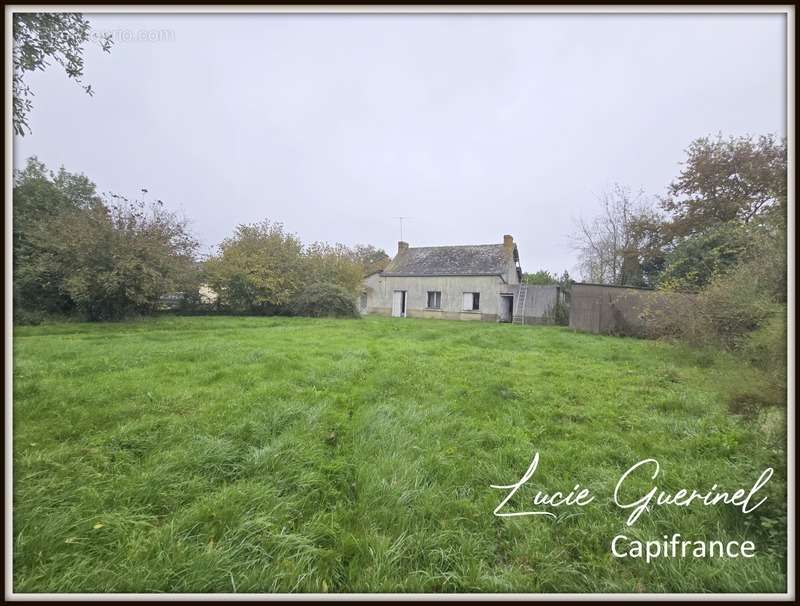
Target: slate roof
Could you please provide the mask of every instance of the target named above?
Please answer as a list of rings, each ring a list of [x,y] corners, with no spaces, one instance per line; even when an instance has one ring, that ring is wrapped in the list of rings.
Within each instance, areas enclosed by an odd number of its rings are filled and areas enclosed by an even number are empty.
[[[519,258],[515,244],[512,253],[501,244],[479,245],[424,247],[410,247],[399,252],[383,271],[384,276],[452,276],[505,275],[508,269],[508,264]]]

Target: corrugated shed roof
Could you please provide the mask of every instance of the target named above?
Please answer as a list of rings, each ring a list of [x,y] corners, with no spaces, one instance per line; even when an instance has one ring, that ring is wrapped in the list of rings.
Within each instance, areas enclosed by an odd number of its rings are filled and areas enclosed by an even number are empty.
[[[508,269],[508,263],[513,262],[516,255],[516,244],[512,252],[502,244],[450,246],[408,248],[399,252],[384,270],[382,275],[391,276],[432,276],[455,275],[504,275]]]

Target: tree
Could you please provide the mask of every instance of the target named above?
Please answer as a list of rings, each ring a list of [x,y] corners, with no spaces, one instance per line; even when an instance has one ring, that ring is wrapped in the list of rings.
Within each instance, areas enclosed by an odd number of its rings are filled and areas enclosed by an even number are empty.
[[[573,244],[579,253],[583,280],[604,284],[642,286],[648,283],[659,264],[660,249],[657,245],[659,237],[660,216],[640,191],[633,195],[627,187],[616,184],[609,190],[598,196],[602,212],[590,220],[582,218],[577,221],[577,229],[573,236]]]
[[[45,267],[40,264],[43,252],[52,245],[52,239],[58,237],[59,233],[51,233],[52,221],[67,212],[87,209],[103,204],[94,185],[86,176],[67,172],[63,167],[55,174],[34,156],[27,160],[25,168],[14,172],[13,199],[13,242],[12,246],[14,299],[15,309],[26,308],[54,312],[68,311],[74,304],[62,290],[63,276],[57,273],[58,267]]]
[[[13,71],[12,87],[13,91],[13,125],[15,133],[22,136],[29,132],[28,115],[32,108],[31,98],[34,94],[24,80],[24,73],[37,70],[43,70],[53,61],[63,67],[68,78],[75,80],[90,97],[93,93],[91,86],[82,82],[84,65],[83,58],[83,46],[91,37],[91,29],[87,20],[80,13],[14,13],[13,18],[13,30],[14,42],[12,51]],[[103,51],[110,52],[112,41],[110,36],[103,36],[97,40]]]
[[[166,210],[161,202],[149,206],[112,193],[110,201],[98,196],[95,186],[87,177],[67,172],[63,167],[55,174],[34,157],[29,159],[25,168],[14,175],[13,204],[13,275],[15,311],[80,312],[90,319],[117,319],[131,313],[147,313],[154,310],[165,293],[189,289],[196,273],[194,259],[196,244],[185,222]]]
[[[148,205],[140,201],[131,201],[122,196],[113,195],[114,203],[96,204],[86,208],[65,211],[43,225],[37,244],[39,251],[32,266],[33,274],[60,276],[59,290],[70,299],[76,309],[91,320],[114,320],[138,313],[152,313],[157,307],[162,296],[168,293],[183,290],[192,280],[197,243],[188,231],[186,222],[163,208],[163,203]]]
[[[389,255],[384,250],[371,245],[359,245],[354,246],[353,253],[354,257],[362,266],[364,275],[368,275],[376,271],[382,271],[389,263],[390,259]]]
[[[666,262],[664,241],[664,226],[663,219],[655,209],[645,206],[642,211],[634,215],[629,225],[630,235],[629,244],[623,262],[623,285],[656,288]]]
[[[332,245],[320,242],[315,242],[305,247],[303,253],[303,281],[308,284],[323,283],[335,284],[353,294],[360,288],[364,275],[364,266],[360,257],[352,250],[341,244]]]
[[[238,226],[233,236],[221,242],[219,254],[205,261],[204,268],[209,285],[220,295],[219,304],[234,310],[268,314],[297,313],[293,303],[300,294],[315,285],[333,285],[346,292],[352,298],[361,286],[366,267],[373,267],[383,262],[384,252],[372,246],[358,246],[352,249],[344,245],[319,242],[303,245],[298,237],[286,232],[282,224],[266,220],[260,223]]]
[[[206,261],[205,269],[211,288],[220,294],[220,304],[239,311],[250,311],[258,313],[276,313],[284,309],[305,282],[302,242],[294,235],[287,233],[282,224],[265,220],[259,223],[238,225],[233,236],[225,239],[219,247],[219,254]]]
[[[715,139],[701,138],[694,141],[687,151],[688,157],[679,176],[669,187],[669,194],[660,204],[671,215],[662,227],[662,247],[665,253],[661,282],[665,287],[698,290],[735,268],[753,247],[753,242],[760,241],[758,234],[766,224],[776,225],[785,221],[787,188],[786,142],[769,135],[756,138],[746,137],[723,139],[721,135]]]
[[[727,223],[746,224],[770,212],[785,213],[787,194],[787,151],[785,139],[778,140],[772,135],[723,139],[719,134],[716,139],[700,138],[692,142],[687,151],[688,157],[679,176],[669,187],[669,195],[662,200],[662,208],[672,215],[668,233],[671,239],[679,239],[706,232]]]
[[[522,283],[533,285],[553,285],[558,284],[558,278],[546,270],[540,270],[533,273],[523,273]]]
[[[765,405],[786,404],[787,291],[786,142],[769,136],[722,139],[720,135],[716,140],[698,139],[687,149],[688,157],[680,176],[670,185],[670,196],[662,201],[662,207],[672,215],[662,226],[665,265],[660,282],[662,289],[695,290],[694,296],[673,300],[669,307],[656,314],[651,322],[652,335],[676,337],[691,343],[720,346],[737,352],[746,362],[762,369],[768,380],[757,388],[733,394],[730,404],[733,411],[756,410]]]
[[[730,222],[707,229],[703,232],[679,240],[673,244],[665,255],[665,266],[659,278],[659,285],[664,289],[696,291],[707,285],[716,277],[726,273],[735,267],[750,242],[750,238],[747,227]]]

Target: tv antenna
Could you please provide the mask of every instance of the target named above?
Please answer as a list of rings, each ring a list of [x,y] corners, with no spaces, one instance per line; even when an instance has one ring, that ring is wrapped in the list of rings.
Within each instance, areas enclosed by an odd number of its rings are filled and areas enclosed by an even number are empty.
[[[411,217],[405,216],[396,216],[398,217],[393,217],[399,220],[400,233],[400,241],[404,241],[403,238],[403,221],[404,219],[408,219]]]

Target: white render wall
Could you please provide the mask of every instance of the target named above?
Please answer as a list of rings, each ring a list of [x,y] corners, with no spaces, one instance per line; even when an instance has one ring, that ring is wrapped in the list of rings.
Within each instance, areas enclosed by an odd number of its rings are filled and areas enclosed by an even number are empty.
[[[437,276],[405,277],[385,276],[374,274],[366,279],[364,284],[367,295],[367,313],[391,314],[393,291],[398,290],[407,291],[407,315],[414,317],[439,317],[454,319],[497,320],[501,293],[513,293],[516,287],[505,282],[498,276]],[[476,311],[463,311],[463,296],[464,292],[480,292],[480,309]],[[428,291],[441,291],[441,310],[426,309]]]
[[[527,292],[522,313],[525,317],[525,322],[538,323],[553,323],[555,319],[556,305],[558,304],[560,293],[560,288],[556,285],[526,285]],[[514,293],[517,297],[520,288],[520,286],[514,286]],[[518,313],[521,311],[516,308]]]
[[[509,259],[504,275],[454,276],[386,276],[378,272],[365,278],[363,286],[367,301],[366,308],[361,312],[385,315],[391,315],[393,295],[396,290],[406,291],[406,311],[408,316],[432,318],[497,321],[501,303],[500,294],[516,294],[519,281],[516,265],[512,258],[513,247],[507,250]],[[464,293],[480,292],[480,310],[463,310]],[[441,307],[437,309],[427,309],[427,291],[441,291]]]

